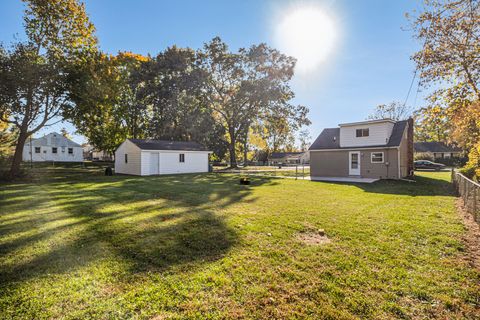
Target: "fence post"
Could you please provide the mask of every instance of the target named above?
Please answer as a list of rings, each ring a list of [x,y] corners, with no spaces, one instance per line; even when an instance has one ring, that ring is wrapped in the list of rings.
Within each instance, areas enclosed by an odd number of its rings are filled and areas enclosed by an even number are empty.
[[[473,186],[473,213],[474,221],[477,221],[477,199],[476,190],[477,188],[474,184]]]

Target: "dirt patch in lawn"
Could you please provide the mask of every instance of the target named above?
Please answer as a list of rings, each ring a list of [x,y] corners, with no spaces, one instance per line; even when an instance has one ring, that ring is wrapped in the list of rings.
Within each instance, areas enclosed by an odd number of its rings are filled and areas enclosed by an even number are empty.
[[[460,197],[457,201],[457,211],[461,216],[463,220],[466,229],[466,233],[463,237],[463,239],[466,244],[468,253],[467,258],[469,263],[478,270],[480,270],[480,226],[474,219],[473,214],[466,211],[464,207],[463,202]]]
[[[324,230],[320,229],[321,230],[310,230],[303,232],[298,233],[297,235],[297,239],[302,242],[308,245],[322,245],[327,244],[331,242],[331,239],[326,235]]]

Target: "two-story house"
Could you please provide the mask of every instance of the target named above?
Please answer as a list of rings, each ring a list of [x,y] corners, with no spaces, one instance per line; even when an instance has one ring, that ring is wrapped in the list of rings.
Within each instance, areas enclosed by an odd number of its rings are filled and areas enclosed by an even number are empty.
[[[411,175],[413,170],[413,120],[395,121],[388,119],[339,124],[338,128],[325,128],[309,149],[310,153],[310,174],[312,180],[323,180],[323,178],[340,177],[351,177],[381,179],[399,179]]]

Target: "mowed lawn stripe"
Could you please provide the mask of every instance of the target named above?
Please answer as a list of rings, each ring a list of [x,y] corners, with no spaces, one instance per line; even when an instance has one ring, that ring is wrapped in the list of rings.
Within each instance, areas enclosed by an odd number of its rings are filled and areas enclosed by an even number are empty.
[[[460,318],[476,318],[480,311],[480,274],[468,265],[462,237],[465,231],[454,205],[455,198],[446,173],[420,173],[416,183],[383,181],[368,185],[353,185],[251,176],[252,186],[241,186],[235,174],[200,174],[151,177],[103,176],[86,168],[37,168],[34,182],[9,184],[0,187],[0,318],[30,319],[53,318],[171,318],[175,319],[272,318]],[[305,243],[299,235],[319,233],[322,229],[329,241],[322,244]]]

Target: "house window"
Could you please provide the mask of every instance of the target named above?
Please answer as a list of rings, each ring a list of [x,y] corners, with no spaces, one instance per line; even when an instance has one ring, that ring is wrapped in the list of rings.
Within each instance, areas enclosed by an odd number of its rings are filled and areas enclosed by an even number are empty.
[[[65,147],[63,146],[60,148],[62,149],[62,153],[66,152],[65,151]]]
[[[41,153],[41,148],[39,147],[35,147],[35,153]]]
[[[371,155],[371,163],[383,163],[384,161],[384,153],[382,152],[372,152]]]
[[[369,135],[369,128],[364,128],[366,129],[356,129],[356,137],[368,137]]]
[[[68,148],[68,154],[73,154],[73,148]]]
[[[127,155],[126,153],[124,158],[126,159],[124,159],[126,164],[127,162],[128,164],[128,153]]]
[[[179,154],[179,162],[183,163],[184,161],[185,163],[185,154]]]
[[[52,153],[56,154],[57,152],[57,147],[52,147]]]

